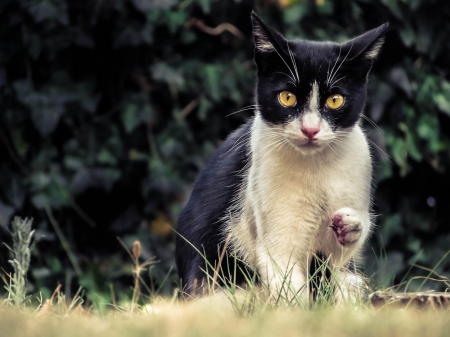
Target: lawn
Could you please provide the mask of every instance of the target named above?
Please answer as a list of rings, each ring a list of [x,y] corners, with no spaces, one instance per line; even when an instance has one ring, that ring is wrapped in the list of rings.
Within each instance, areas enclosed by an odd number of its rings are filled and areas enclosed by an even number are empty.
[[[225,298],[212,301],[205,300],[189,303],[172,303],[168,300],[161,300],[151,308],[147,306],[132,314],[112,309],[105,314],[76,310],[65,315],[58,314],[57,309],[40,316],[28,309],[20,311],[4,305],[0,307],[0,316],[1,336],[85,336],[89,335],[104,336],[278,336],[448,336],[450,329],[450,322],[447,311],[420,311],[414,308],[403,309],[387,308],[376,310],[370,306],[357,308],[340,306],[317,310],[286,309],[262,310],[246,317],[241,317],[234,312]]]

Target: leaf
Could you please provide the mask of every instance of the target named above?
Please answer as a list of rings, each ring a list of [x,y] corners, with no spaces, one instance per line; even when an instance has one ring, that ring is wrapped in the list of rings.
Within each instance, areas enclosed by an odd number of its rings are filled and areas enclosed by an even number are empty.
[[[176,4],[176,0],[131,0],[132,4],[141,12],[145,12],[156,9],[167,9]]]
[[[399,127],[405,134],[405,140],[406,146],[408,153],[411,157],[417,161],[419,161],[423,158],[416,144],[413,136],[410,131],[408,127],[405,123],[401,123],[400,122]]]
[[[383,223],[383,224],[380,229],[380,234],[382,237],[385,244],[388,244],[392,238],[396,235],[400,235],[400,236],[404,233],[404,229],[402,227],[402,218],[400,214],[396,213],[397,214],[389,215],[387,218]]]
[[[148,44],[152,44],[153,42],[154,23],[152,21],[148,20],[147,20],[144,26],[141,31],[141,33],[143,41],[147,43]]]
[[[450,96],[444,96],[444,94],[440,93],[438,93],[433,97],[434,101],[438,107],[440,111],[441,111],[447,114],[448,115],[450,115]]]
[[[284,17],[284,21],[289,24],[298,24],[308,12],[308,7],[304,5],[306,4],[297,4],[290,7],[283,11]]]
[[[30,40],[29,49],[28,47],[29,52],[32,57],[32,58],[37,59],[39,56],[41,52],[43,47],[41,39],[39,35],[37,34],[30,34]]]
[[[36,128],[44,138],[49,136],[55,129],[61,118],[67,111],[66,106],[69,103],[79,103],[85,109],[90,112],[94,112],[98,99],[91,94],[93,89],[89,82],[85,83],[73,84],[66,73],[62,72],[53,74],[51,83],[40,90],[35,90],[31,82],[27,80],[17,80],[13,85],[18,97],[19,101],[25,105],[31,112],[31,117]]]
[[[378,83],[373,99],[371,99],[370,116],[373,121],[377,123],[382,117],[385,111],[385,108],[387,104],[395,95],[394,91],[391,86],[386,83],[382,82]]]
[[[401,170],[400,172],[403,177],[409,172],[410,168],[407,162],[407,157],[408,153],[406,143],[403,139],[397,138],[390,134],[386,134],[386,143],[390,146],[391,150],[390,152],[392,155],[394,160],[399,166]]]
[[[204,67],[205,78],[206,80],[206,87],[211,96],[211,97],[214,101],[218,101],[220,99],[221,95],[219,87],[219,78],[218,69],[216,66],[212,65],[208,65]]]
[[[67,6],[65,1],[57,0],[33,0],[23,5],[38,24],[46,20],[53,19],[64,25],[68,25],[69,23],[67,10]]]
[[[97,161],[100,163],[107,164],[113,166],[117,164],[117,158],[114,156],[113,156],[111,152],[106,149],[102,149],[98,154],[97,157]]]
[[[181,29],[188,18],[186,12],[182,11],[166,11],[165,13],[166,19],[166,23],[169,29],[169,32],[172,34],[176,33],[179,29]]]
[[[434,101],[440,110],[448,115],[450,115],[450,83],[444,80],[442,80],[441,85],[442,92],[440,93],[436,93],[434,97],[433,96]]]
[[[420,117],[419,122],[417,127],[417,131],[419,136],[424,139],[433,139],[437,137],[438,135],[438,131],[439,127],[437,118],[436,117],[429,114],[425,114]]]
[[[35,126],[42,136],[46,136],[53,132],[64,110],[62,105],[60,104],[60,100],[52,100],[52,98],[45,94],[34,91],[30,82],[25,80],[21,80],[14,83],[14,87],[19,97],[18,97],[31,111],[31,115]]]
[[[180,86],[184,84],[184,79],[181,70],[170,67],[167,63],[163,62],[158,62],[153,65],[150,70],[153,78],[158,81],[162,81],[169,84]]]
[[[199,103],[199,107],[197,111],[198,118],[203,121],[206,119],[208,111],[211,107],[212,106],[209,100],[208,99],[203,97],[204,98],[201,98]]]
[[[401,67],[394,67],[390,72],[389,77],[392,83],[393,83],[399,88],[410,98],[412,98],[412,96],[411,85],[405,70]]]
[[[201,7],[204,13],[209,13],[211,8],[210,6],[211,0],[197,0],[197,2]]]
[[[103,169],[97,168],[82,168],[78,170],[71,183],[70,188],[74,195],[78,195],[82,193],[91,188],[98,188],[103,189],[110,192],[115,182],[120,178],[121,174],[119,170],[107,168]]]
[[[124,126],[126,133],[129,133],[133,131],[140,122],[140,119],[138,115],[138,106],[137,106],[133,104],[128,104],[122,114],[122,122]]]
[[[389,161],[385,160],[378,163],[377,164],[375,169],[376,171],[375,177],[376,177],[378,183],[382,182],[384,180],[391,178],[393,173],[391,164]]]
[[[134,27],[127,26],[126,28],[121,31],[117,37],[114,42],[114,48],[117,49],[125,47],[136,47],[142,44],[143,42],[143,38],[141,32],[133,28]]]
[[[389,9],[394,16],[401,20],[403,19],[403,15],[399,6],[397,0],[381,0]]]
[[[405,25],[400,29],[399,34],[402,40],[404,45],[407,47],[411,47],[415,42],[417,38],[416,37],[415,31],[407,24],[405,22]]]
[[[320,0],[315,3],[319,5],[317,7],[318,13],[320,13],[322,15],[331,15],[333,12],[333,5],[332,1],[328,0]]]
[[[24,139],[23,136],[23,131],[20,129],[16,129],[11,131],[11,136],[12,142],[16,151],[22,159],[23,158],[24,158],[30,146]]]
[[[127,134],[133,132],[137,126],[144,122],[147,123],[151,123],[154,118],[153,110],[150,104],[148,95],[145,93],[141,94],[129,95],[127,100],[124,101],[123,106],[123,111],[121,115],[121,119]]]

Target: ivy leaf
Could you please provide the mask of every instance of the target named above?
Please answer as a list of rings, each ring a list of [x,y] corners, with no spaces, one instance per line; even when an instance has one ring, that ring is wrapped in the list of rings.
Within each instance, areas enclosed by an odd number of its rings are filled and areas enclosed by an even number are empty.
[[[123,111],[121,115],[122,122],[124,126],[126,133],[128,134],[135,130],[135,128],[143,122],[148,123],[152,121],[154,117],[152,108],[149,101],[148,95],[145,93],[141,94],[131,95],[128,100],[123,103]]]
[[[450,107],[449,96],[443,96],[445,95],[441,93],[434,95],[434,101],[440,110],[448,115],[450,115]]]
[[[158,81],[162,81],[168,84],[177,85],[175,86],[180,86],[184,84],[184,79],[181,70],[170,67],[167,63],[163,62],[159,62],[154,64],[150,69],[153,79]]]
[[[204,67],[204,71],[206,80],[206,87],[211,96],[211,97],[214,101],[218,101],[220,99],[221,95],[219,87],[219,78],[218,69],[216,66],[212,65],[208,65]]]
[[[68,25],[69,22],[67,12],[67,6],[65,1],[51,0],[33,0],[23,5],[25,7],[36,22],[40,23],[46,20],[53,19],[59,22],[64,25]]]

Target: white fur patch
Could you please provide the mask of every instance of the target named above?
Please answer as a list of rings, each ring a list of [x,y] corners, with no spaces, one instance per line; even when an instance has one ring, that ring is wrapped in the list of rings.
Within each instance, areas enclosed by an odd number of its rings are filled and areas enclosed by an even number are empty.
[[[382,46],[384,42],[384,38],[380,38],[372,47],[371,49],[365,52],[364,57],[366,59],[375,59],[379,53]]]
[[[312,89],[309,98],[309,107],[310,111],[318,111],[319,101],[319,88],[317,82],[314,82],[312,86]]]
[[[260,52],[265,53],[273,52],[274,48],[272,44],[268,39],[266,35],[262,32],[260,27],[255,27],[254,31],[255,39],[255,45],[256,49]]]
[[[371,224],[369,212],[371,200],[371,161],[368,144],[362,131],[358,125],[338,135],[334,135],[326,122],[321,121],[321,133],[317,148],[302,147],[302,141],[294,131],[300,129],[302,121],[296,119],[286,129],[267,125],[257,112],[251,133],[250,150],[251,160],[250,165],[243,174],[246,178],[238,198],[230,211],[231,221],[227,229],[232,235],[233,246],[244,260],[256,267],[262,278],[273,289],[279,290],[282,286],[283,275],[289,274],[290,286],[295,290],[306,289],[307,272],[311,256],[319,251],[330,258],[331,265],[339,268],[349,261],[357,252],[370,232]],[[337,241],[334,231],[330,227],[332,215],[338,210],[345,207],[353,209],[359,218],[364,229],[358,242],[350,247],[343,248]],[[318,94],[313,87],[309,109],[314,108],[313,98]]]

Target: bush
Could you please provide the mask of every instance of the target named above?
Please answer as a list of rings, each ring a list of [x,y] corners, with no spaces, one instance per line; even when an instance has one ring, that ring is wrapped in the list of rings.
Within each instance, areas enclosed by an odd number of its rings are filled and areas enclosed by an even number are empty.
[[[131,296],[131,264],[115,236],[120,236],[129,245],[137,239],[142,242],[142,257],[161,260],[146,278],[158,287],[173,265],[173,225],[199,171],[225,136],[253,114],[249,109],[224,117],[253,103],[254,68],[250,13],[252,7],[270,24],[292,38],[342,41],[389,20],[391,25],[384,48],[372,71],[366,114],[382,129],[382,134],[369,123],[364,123],[371,140],[391,156],[389,160],[375,149],[377,190],[375,197],[379,228],[369,244],[378,253],[384,247],[387,268],[377,276],[380,282],[395,274],[398,282],[412,260],[429,267],[434,265],[450,246],[450,237],[445,206],[450,200],[446,191],[449,184],[450,103],[449,60],[450,8],[444,1],[396,0],[386,1],[275,0],[269,1],[155,0],[103,1],[69,0],[5,0],[0,3],[0,136],[3,149],[0,153],[0,232],[5,229],[13,215],[34,217],[37,237],[44,236],[34,253],[30,280],[35,289],[49,294],[59,281],[65,285],[67,293],[82,285],[92,300],[95,293],[110,301],[109,283]],[[163,291],[172,291],[177,279],[176,271],[172,271]],[[0,265],[8,270],[6,249],[2,247]],[[436,271],[445,275],[450,263],[442,263]],[[366,253],[370,267],[373,256],[369,248]]]

